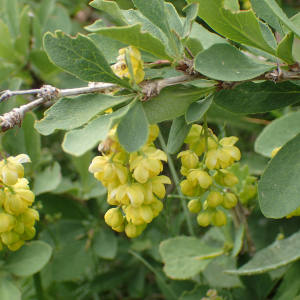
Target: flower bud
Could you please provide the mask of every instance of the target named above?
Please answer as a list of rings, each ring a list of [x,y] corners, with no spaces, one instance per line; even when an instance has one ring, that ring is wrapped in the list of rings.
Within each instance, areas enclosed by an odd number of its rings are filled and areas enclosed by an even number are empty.
[[[190,200],[188,204],[188,208],[191,213],[199,213],[201,211],[202,207],[202,206],[201,202],[197,199],[192,199],[194,200]]]
[[[112,227],[113,230],[120,233],[125,231],[125,227],[127,223],[126,219],[125,218],[124,216],[123,219],[123,223],[122,223],[117,227]]]
[[[17,217],[16,219],[17,221],[13,227],[13,230],[19,234],[21,234],[19,235],[23,234],[25,229],[24,222],[22,222],[21,217]]]
[[[237,203],[237,198],[234,194],[230,193],[227,193],[224,197],[223,195],[223,200],[222,207],[224,207],[226,209],[230,209],[234,207]]]
[[[125,232],[127,236],[131,238],[135,238],[139,236],[142,232],[142,227],[134,225],[135,224],[129,223],[125,226]]]
[[[149,127],[149,135],[147,143],[151,143],[152,142],[158,137],[159,133],[159,127],[155,124],[151,125]]]
[[[209,212],[203,212],[199,214],[198,213],[197,220],[197,221],[200,226],[207,227],[212,221],[212,214]]]
[[[183,166],[188,169],[192,169],[196,168],[197,165],[199,161],[199,159],[195,152],[191,150],[185,150],[187,151],[180,152],[177,157],[177,158],[181,157],[181,161],[182,165]]]
[[[9,220],[5,213],[0,213],[0,232],[2,233],[8,231],[8,229],[10,225]]]
[[[227,224],[227,218],[224,212],[219,210],[215,210],[217,211],[213,212],[212,218],[212,222],[215,226],[219,227],[223,226]]]
[[[119,209],[115,208],[112,208],[107,211],[104,217],[106,223],[111,227],[118,227],[121,223],[122,225],[123,220],[123,216]]]
[[[26,240],[32,240],[30,239],[34,238],[35,234],[36,234],[36,230],[35,227],[29,228],[25,227],[25,230],[21,237],[21,239]]]
[[[163,207],[163,203],[159,200],[156,198],[155,197],[153,201],[150,205],[151,208],[154,214],[154,212],[160,213],[162,211]]]
[[[186,180],[183,180],[180,184],[182,193],[187,196],[189,196],[191,197],[199,195],[201,191],[201,187],[197,185],[195,187],[190,181]]]
[[[214,191],[210,192],[210,193],[207,198],[207,202],[209,206],[214,208],[222,204],[223,202],[223,197],[221,193],[217,191]]]
[[[20,249],[20,247],[26,242],[22,239],[20,239],[17,243],[9,245],[8,244],[8,248],[12,251],[16,251]]]
[[[151,208],[151,206],[147,205],[143,205],[141,206],[142,214],[142,218],[146,223],[150,223],[153,219],[153,212]]]
[[[18,242],[20,238],[20,235],[14,231],[12,230],[13,231],[6,232],[2,234],[1,235],[2,242],[7,245],[9,245],[14,244]]]

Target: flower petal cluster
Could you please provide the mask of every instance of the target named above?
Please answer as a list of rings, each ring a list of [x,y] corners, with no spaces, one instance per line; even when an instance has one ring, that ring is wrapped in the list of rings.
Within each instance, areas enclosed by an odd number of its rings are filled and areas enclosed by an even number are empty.
[[[35,196],[28,186],[28,180],[22,176],[24,176],[24,169],[21,163],[30,162],[29,156],[22,154],[16,157],[10,157],[5,160],[0,162],[1,170],[2,171],[0,179],[5,188],[0,190],[0,252],[7,245],[10,250],[15,251],[19,249],[26,241],[32,239],[35,235],[36,231],[34,226],[36,220],[39,220],[39,213],[34,209],[30,208],[34,202]],[[7,184],[13,182],[13,184]]]
[[[156,149],[153,143],[159,133],[159,129],[157,125],[151,125],[149,129],[149,136],[146,145],[139,151],[131,153],[126,153],[122,147],[107,150],[103,155],[94,158],[89,168],[90,172],[107,187],[107,202],[115,207],[108,210],[104,217],[106,223],[114,230],[118,232],[125,232],[128,237],[133,238],[139,236],[146,227],[163,209],[163,203],[157,198],[163,198],[166,192],[164,184],[171,184],[170,180],[167,176],[159,175],[163,169],[163,161],[167,161],[167,156],[163,151]],[[110,139],[115,141],[115,131],[111,134]]]
[[[240,159],[241,155],[240,150],[235,145],[238,139],[237,137],[226,137],[218,141],[218,139],[207,126],[202,127],[201,125],[194,124],[191,129],[184,142],[189,144],[189,149],[181,152],[177,156],[181,158],[182,167],[181,168],[181,174],[187,177],[180,184],[182,193],[187,196],[194,197],[188,204],[188,208],[191,213],[198,213],[197,220],[199,225],[205,227],[211,224],[218,226],[226,225],[227,217],[223,210],[233,208],[237,203],[237,197],[233,194],[221,189],[220,187],[234,187],[238,182],[237,175],[225,169]],[[203,206],[201,200],[206,194],[206,199],[203,199]],[[198,157],[203,155],[202,160]],[[218,208],[222,206],[221,210]]]
[[[140,83],[144,79],[145,73],[143,69],[143,61],[142,61],[140,52],[136,47],[132,46],[131,46],[127,48],[129,50],[132,68],[133,68],[134,79],[136,83]],[[119,55],[117,58],[118,62],[116,64],[112,65],[112,69],[117,76],[121,77],[125,77],[130,78],[130,75],[128,67],[125,60],[125,56],[126,48],[123,48],[119,50]]]

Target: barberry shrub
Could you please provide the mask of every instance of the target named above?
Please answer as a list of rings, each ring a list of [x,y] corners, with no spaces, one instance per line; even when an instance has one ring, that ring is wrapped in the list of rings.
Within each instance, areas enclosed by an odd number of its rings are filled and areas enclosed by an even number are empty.
[[[276,0],[187,0],[180,15],[171,3],[160,0],[132,0],[132,8],[122,9],[118,6],[128,5],[129,1],[107,1],[103,0],[85,1],[34,1],[2,0],[0,8],[0,84],[3,91],[0,95],[1,124],[0,199],[0,299],[144,299],[300,299],[299,262],[300,228],[299,167],[300,121],[297,104],[300,100],[300,67],[299,60],[300,14],[289,5],[288,16]]]

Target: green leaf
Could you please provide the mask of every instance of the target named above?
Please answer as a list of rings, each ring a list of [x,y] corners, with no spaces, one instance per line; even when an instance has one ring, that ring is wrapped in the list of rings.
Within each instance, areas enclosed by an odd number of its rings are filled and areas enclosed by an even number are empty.
[[[12,43],[10,34],[8,29],[6,25],[3,20],[0,19],[0,37],[1,35],[0,44],[0,57],[1,57],[8,60],[9,61],[14,62],[15,58],[16,59],[14,47]]]
[[[233,46],[226,44],[214,44],[209,48],[201,52],[195,57],[194,68],[199,72],[203,74],[208,77],[219,80],[228,81],[241,81],[246,80],[257,77],[265,72],[275,68],[274,65],[269,65],[265,63],[255,60],[244,54],[239,50]]]
[[[241,250],[243,245],[243,241],[245,230],[245,228],[243,224],[241,224],[238,229],[235,236],[234,246],[232,250],[231,257],[237,257]]]
[[[174,40],[174,35],[172,35],[169,24],[168,19],[169,19],[165,8],[166,4],[163,0],[154,0],[148,1],[138,0],[134,0],[132,1],[138,10],[149,20],[159,28],[163,31],[170,41]],[[178,32],[179,35],[182,32]]]
[[[141,102],[138,100],[130,109],[122,119],[118,125],[117,132],[118,137],[120,145],[124,148],[124,150],[130,153],[140,150],[144,146],[148,139],[149,131],[149,125]]]
[[[192,27],[197,17],[198,5],[197,3],[192,3],[185,7],[183,10],[186,14],[186,17],[183,26],[181,42],[183,44],[183,48],[186,44],[190,33],[191,33]]]
[[[141,24],[136,24],[135,25],[120,27],[99,28],[96,32],[104,36],[109,37],[124,43],[131,45],[148,52],[163,59],[173,61],[173,59],[166,51],[165,46],[162,41],[157,38],[148,32],[141,31]]]
[[[109,230],[101,230],[100,232],[96,233],[94,237],[93,236],[93,241],[92,243],[95,254],[101,258],[110,260],[115,259],[117,253],[118,247],[118,241],[113,231]]]
[[[160,244],[160,253],[165,264],[164,269],[165,274],[169,277],[173,279],[180,280],[184,280],[192,277],[203,271],[212,260],[212,258],[219,256],[223,253],[223,249],[219,248],[211,247],[205,244],[199,239],[194,237],[189,237],[181,236],[179,237],[171,238],[164,241]]]
[[[201,25],[195,22],[193,25],[190,35],[190,37],[193,37],[198,39],[201,43],[204,49],[207,49],[214,44],[218,44],[223,43],[228,44],[228,41],[220,36],[216,34],[211,32],[205,28]]]
[[[16,51],[17,51],[22,55],[25,57],[27,54],[28,49],[31,36],[30,35],[30,29],[31,17],[29,16],[30,8],[27,4],[23,9],[20,16],[19,26],[20,34],[16,39],[14,44],[15,46]]]
[[[300,161],[299,157],[300,137],[300,133],[297,136],[285,144],[270,162],[262,175],[261,179],[258,184],[258,193],[261,210],[264,215],[269,218],[280,218],[284,217],[300,207],[300,202],[298,188],[299,190],[299,184],[298,179],[300,175]]]
[[[203,274],[208,283],[211,287],[218,288],[226,288],[226,289],[238,287],[243,287],[243,285],[241,281],[238,276],[233,276],[226,274],[223,273],[223,271],[229,268],[235,268],[237,260],[229,256],[221,255],[213,260],[209,265],[203,272]]]
[[[149,124],[154,124],[180,116],[184,114],[191,103],[202,98],[205,94],[213,91],[217,88],[213,83],[209,83],[205,86],[199,86],[199,87],[194,84],[187,84],[179,84],[175,86],[170,86],[163,89],[158,96],[150,100],[143,103],[143,105]]]
[[[224,0],[187,0],[188,3],[196,2],[199,3],[199,10],[198,15],[213,29],[220,34],[234,41],[260,49],[271,54],[275,55],[275,49],[271,47],[265,39],[262,33],[259,21],[252,10],[235,12],[232,11],[223,7]]]
[[[6,23],[12,37],[14,40],[19,34],[18,22],[19,20],[19,5],[18,0],[4,0],[3,2],[4,6],[2,8],[5,12],[4,19],[5,23]]]
[[[281,147],[287,142],[300,132],[300,111],[296,112],[293,112],[285,115],[275,120],[265,127],[257,138],[255,142],[254,148],[256,152],[267,157],[271,157],[271,152],[276,148]]]
[[[106,12],[112,15],[121,21],[124,25],[128,22],[124,19],[123,14],[117,3],[113,1],[93,0],[95,1],[90,2],[89,5],[95,8]]]
[[[56,31],[55,36],[49,32],[44,35],[44,46],[49,58],[55,65],[85,81],[114,83],[127,88],[131,89],[130,85],[114,74],[110,66],[104,56],[91,39],[79,33],[76,38],[73,38],[64,34],[60,31]]]
[[[87,238],[84,238],[77,241],[74,235],[72,240],[67,243],[60,246],[59,252],[54,255],[51,263],[52,275],[52,280],[60,282],[61,281],[68,281],[76,279],[86,271],[93,263],[92,252],[89,248],[88,252],[86,249],[87,242]]]
[[[57,129],[66,130],[70,130],[83,125],[96,115],[102,113],[106,110],[112,108],[125,102],[133,97],[129,95],[123,96],[112,96],[99,93],[92,94],[87,94],[72,98],[65,97],[60,100],[44,113],[45,118],[35,123],[36,128],[42,135],[48,135],[52,133]],[[72,113],[70,113],[70,108],[72,108]]]
[[[216,93],[214,97],[214,101],[218,106],[235,114],[250,114],[266,112],[283,108],[291,105],[300,101],[300,86],[287,81],[282,83],[275,84],[269,81],[258,83],[248,82],[237,85],[233,90],[226,91],[222,90]]]
[[[237,0],[225,0],[224,3],[224,7],[228,8],[232,11],[234,12],[238,12],[240,10],[239,1]]]
[[[275,0],[251,0],[251,2],[253,1],[258,9],[258,4],[254,2],[257,1],[261,2],[260,3],[260,10],[264,10],[266,15],[267,12],[268,14],[268,20],[265,21],[271,20],[274,22],[270,23],[271,26],[275,25],[274,18],[278,19],[278,21],[283,23],[290,31],[293,31],[300,39],[300,28],[297,27],[286,15],[282,10]]]
[[[26,114],[26,117],[23,122],[22,125],[25,140],[26,152],[30,157],[33,164],[37,162],[41,155],[41,139],[40,135],[34,127],[34,124],[37,119],[34,113],[30,112]]]
[[[1,278],[0,281],[0,296],[1,300],[21,300],[22,296],[21,293],[17,287],[10,281],[4,278]]]
[[[204,99],[196,102],[193,102],[188,108],[186,112],[185,117],[187,124],[190,124],[197,121],[201,119],[201,118],[204,114],[209,108],[212,103],[214,95],[215,94],[211,94]]]
[[[276,52],[276,53],[278,57],[289,65],[293,65],[295,62],[295,60],[292,55],[293,46],[294,38],[294,34],[295,33],[291,32],[290,33],[286,35],[278,45]]]
[[[103,115],[92,121],[84,128],[67,132],[64,138],[62,145],[63,150],[68,153],[77,156],[83,155],[86,151],[90,150],[106,138],[108,133],[111,128],[117,124],[128,111],[131,106],[128,105],[111,114]]]
[[[42,74],[46,76],[50,74],[52,75],[51,73],[58,70],[61,71],[52,63],[51,63],[45,51],[44,50],[34,49],[30,51],[29,58],[36,68],[37,67]]]
[[[279,268],[288,264],[300,258],[299,248],[300,246],[300,231],[287,238],[275,242],[269,246],[257,252],[250,261],[237,270],[229,270],[223,271],[228,274],[242,276],[245,275],[253,275],[262,273]]]
[[[48,31],[53,33],[57,30],[61,30],[62,31],[66,34],[71,34],[72,30],[72,22],[67,9],[63,6],[59,4],[56,4],[51,14],[46,15],[48,16],[43,21],[42,33],[44,34]]]
[[[24,244],[18,251],[10,253],[6,261],[2,266],[3,269],[12,273],[17,276],[29,276],[34,274],[40,271],[49,261],[51,257],[52,253],[52,249],[49,244],[41,241],[32,241],[32,242]]]
[[[282,29],[282,27],[276,16],[273,13],[273,12],[267,4],[266,1],[256,0],[251,0],[251,4],[252,8],[258,16],[262,19],[268,24],[278,31],[282,37],[284,35]]]
[[[167,150],[170,154],[174,154],[178,152],[182,145],[184,141],[192,126],[192,124],[187,125],[189,124],[186,123],[184,115],[181,116],[176,118],[175,118],[172,124],[167,144]]]
[[[53,190],[57,188],[57,187],[61,181],[61,170],[60,166],[58,162],[56,162],[51,166],[47,167],[43,172],[35,174],[35,178],[33,191],[36,196],[40,194],[48,192]]]
[[[300,261],[297,261],[287,270],[279,287],[273,300],[280,300],[293,299],[299,294],[300,290]]]

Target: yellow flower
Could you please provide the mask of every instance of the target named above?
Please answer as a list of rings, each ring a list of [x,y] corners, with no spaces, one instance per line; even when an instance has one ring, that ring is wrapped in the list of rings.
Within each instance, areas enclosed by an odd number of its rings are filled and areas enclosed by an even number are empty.
[[[12,251],[16,251],[19,250],[21,246],[25,243],[25,240],[21,239],[17,242],[17,243],[9,245],[8,244],[8,248]]]
[[[147,225],[147,223],[146,223],[142,225],[135,225],[130,222],[125,226],[125,232],[128,237],[133,238],[138,237],[140,235]]]
[[[140,155],[133,159],[130,163],[130,171],[134,170],[133,172],[133,176],[139,183],[143,183],[147,182],[149,178],[152,178],[156,176],[163,170],[163,166],[161,162],[161,160],[167,161],[167,156],[162,150],[156,149],[152,147],[148,147],[142,155]]]
[[[22,220],[27,228],[32,228],[34,226],[35,222],[35,220],[39,221],[39,213],[35,209],[29,208],[28,209],[24,211],[21,215]]]
[[[1,233],[1,238],[3,243],[7,245],[9,245],[17,243],[20,239],[20,235],[14,231],[12,229],[11,231],[3,233],[2,235]]]
[[[158,137],[159,133],[159,127],[155,124],[151,125],[149,127],[149,135],[147,143],[151,143]]]
[[[119,179],[121,183],[122,183],[126,182],[127,178],[127,170],[120,161],[112,161],[110,157],[106,156],[96,156],[92,161],[92,162],[89,167],[89,171],[94,174],[95,178],[96,178],[101,181],[110,182],[114,181],[117,179]]]
[[[24,174],[24,168],[22,164],[22,163],[31,162],[29,156],[24,154],[21,154],[13,158],[12,156],[0,162],[0,177],[4,184],[9,185],[13,185],[17,183],[18,179],[19,178],[23,178]]]
[[[199,156],[203,155],[202,154],[205,150],[205,141],[204,130],[202,126],[197,124],[194,124],[191,129],[184,142],[188,144],[189,144],[189,148],[194,151]],[[215,141],[212,137],[208,137],[207,141],[208,143],[207,147],[208,151],[217,148],[217,144],[215,140],[218,140],[216,136],[214,134]],[[212,133],[211,129],[207,129],[211,132]]]
[[[130,185],[126,184],[122,185],[115,189],[111,192],[111,198],[116,197],[116,200],[120,203],[127,205],[131,204],[132,206],[137,207],[141,206],[144,201],[145,195],[145,191],[142,185],[138,183],[133,183]]]
[[[191,171],[190,172],[188,175],[188,179],[194,186],[198,183],[201,187],[205,189],[212,185],[213,184],[213,180],[211,176],[206,172],[200,169],[196,169]]]
[[[240,159],[241,155],[240,151],[237,147],[233,146],[237,141],[239,139],[236,137],[228,137],[221,139],[219,143],[223,146],[221,149],[214,149],[208,152],[207,155],[205,162],[206,166],[210,169],[218,169],[221,167],[224,169]]]
[[[24,178],[20,179],[18,179],[18,182],[9,189],[10,188],[5,188],[6,200],[5,198],[4,206],[5,210],[10,214],[18,215],[28,209],[28,206],[31,206],[34,201],[35,197],[34,192],[30,191],[28,185],[28,181]]]
[[[130,55],[131,63],[133,69],[134,79],[136,83],[140,83],[144,78],[145,73],[143,70],[143,62],[141,58],[141,55],[139,50],[133,46],[128,47],[128,49],[130,51]],[[130,78],[130,74],[125,60],[125,54],[126,48],[123,48],[119,50],[119,54],[120,54],[117,58],[118,62],[116,64],[112,65],[112,69],[117,76]]]
[[[104,217],[106,223],[111,227],[117,227],[122,224],[123,220],[123,216],[121,212],[118,208],[110,208],[106,213]]]
[[[193,169],[197,167],[199,160],[198,156],[197,155],[194,151],[190,150],[185,150],[187,151],[183,151],[178,154],[177,158],[181,157],[181,160],[182,166],[188,169]]]
[[[213,177],[215,180],[217,184],[228,187],[232,187],[238,183],[238,179],[235,174],[232,173],[224,169],[222,169],[218,171]]]
[[[153,213],[153,218],[157,217],[162,210],[163,208],[163,203],[159,200],[156,198],[154,198],[154,199],[150,205]]]
[[[194,196],[199,196],[202,191],[202,189],[199,185],[195,185],[195,186],[188,180],[183,180],[180,184],[182,193],[187,196],[193,197]]]
[[[208,206],[212,207],[214,208],[223,203],[223,196],[220,192],[216,191],[212,191],[207,197],[207,202]]]

